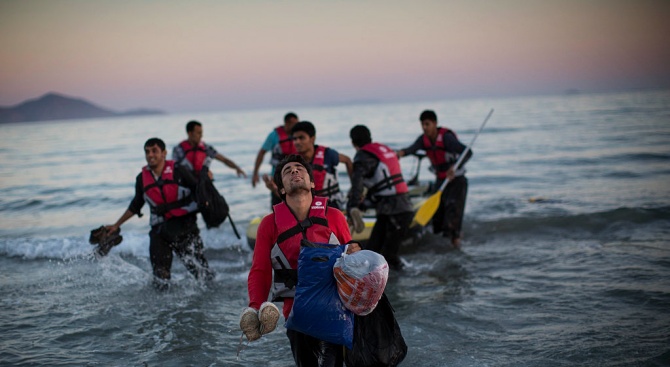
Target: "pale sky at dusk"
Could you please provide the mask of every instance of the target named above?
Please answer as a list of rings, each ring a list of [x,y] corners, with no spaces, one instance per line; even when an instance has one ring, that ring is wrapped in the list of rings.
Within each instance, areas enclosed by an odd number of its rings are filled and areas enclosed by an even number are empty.
[[[324,0],[306,1],[128,1],[0,0],[0,106],[11,106],[51,91],[82,98],[116,111],[140,107],[157,108],[170,112],[197,112],[266,107],[295,107],[365,100],[389,102],[514,95],[557,94],[573,87],[586,92],[670,87],[670,1],[619,0],[383,1]]]

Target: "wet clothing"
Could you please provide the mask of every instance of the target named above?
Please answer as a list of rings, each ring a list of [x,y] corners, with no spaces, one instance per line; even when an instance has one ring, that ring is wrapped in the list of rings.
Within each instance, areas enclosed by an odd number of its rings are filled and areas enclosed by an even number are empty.
[[[301,333],[295,330],[287,329],[286,333],[291,345],[292,354],[297,367],[339,367],[343,366],[344,355],[343,352],[344,346],[319,340],[306,334]]]
[[[164,280],[170,280],[171,274],[172,252],[176,253],[190,272],[199,279],[203,277],[210,280],[213,276],[213,272],[208,269],[208,264],[203,254],[203,245],[197,225],[196,211],[190,211],[178,216],[173,216],[166,219],[166,215],[161,215],[152,201],[146,201],[145,190],[145,180],[147,172],[140,172],[136,178],[135,195],[127,209],[131,212],[139,215],[144,204],[148,202],[152,213],[151,229],[149,233],[150,241],[150,258],[155,279]],[[166,161],[166,166],[174,167],[170,180],[181,189],[194,191],[197,183],[196,179],[185,167],[172,165],[172,161]],[[155,181],[163,181],[163,175],[158,178],[154,177]],[[157,285],[162,288],[164,284],[158,281]],[[164,168],[163,173],[168,169]]]
[[[461,237],[461,231],[464,212],[466,201],[468,186],[468,179],[464,176],[458,176],[449,182],[445,188],[442,195],[440,204],[433,218],[433,233],[443,233],[443,236],[452,240]],[[443,180],[437,180],[435,191],[442,184]]]
[[[337,178],[337,166],[339,163],[339,153],[335,150],[324,146],[314,145],[314,155],[310,164],[312,168],[313,172],[315,187],[315,193],[319,196],[324,196],[328,198],[329,206],[340,209],[344,209],[345,199],[344,194],[341,192]]]
[[[409,227],[413,217],[413,208],[407,190],[407,185],[398,179],[389,179],[399,173],[399,164],[394,152],[386,146],[375,143],[370,143],[359,149],[354,157],[353,164],[353,173],[347,208],[357,207],[363,210],[367,209],[368,205],[372,205],[376,211],[376,221],[369,239],[364,248],[382,254],[393,269],[402,267],[398,252],[400,244],[407,236]],[[387,189],[375,192],[372,187],[383,187],[389,185],[382,185],[385,181],[393,183],[393,189]],[[384,159],[380,150],[392,152],[392,156],[387,155]],[[364,187],[368,189],[369,194],[366,201],[363,197]],[[375,149],[367,145],[374,145]]]
[[[152,265],[154,276],[161,280],[169,280],[171,277],[171,268],[174,251],[188,271],[197,279],[212,280],[215,274],[209,269],[207,261],[203,253],[204,249],[204,245],[199,233],[196,221],[196,216],[193,214],[176,218],[167,222],[170,228],[162,226],[154,226],[149,233],[150,239],[150,258]]]
[[[185,166],[197,175],[199,173],[203,166],[209,167],[212,160],[218,153],[212,146],[201,141],[197,146],[192,146],[188,140],[184,140],[178,145],[173,148],[172,159],[178,165]]]
[[[460,238],[467,191],[467,181],[463,167],[473,154],[471,149],[455,172],[456,177],[448,183],[443,192],[438,210],[432,220],[434,233],[442,232],[444,237],[451,239]],[[455,133],[445,128],[439,128],[437,141],[432,142],[423,134],[409,147],[402,149],[407,154],[413,154],[422,149],[426,151],[432,165],[432,170],[436,175],[434,190],[438,189],[446,177],[446,171],[458,160],[459,156],[467,147],[458,140]]]
[[[283,209],[277,210],[263,218],[258,228],[252,263],[248,278],[249,307],[259,309],[260,305],[267,300],[273,285],[273,262],[272,251],[279,239],[280,231],[277,225],[278,219],[274,217],[279,213],[287,214]],[[287,329],[287,335],[291,344],[291,348],[295,362],[297,366],[342,366],[343,354],[343,346],[321,341],[302,333]],[[325,208],[325,217],[328,227],[339,243],[348,243],[351,239],[346,219],[341,211],[330,208]],[[299,241],[287,240],[282,242],[287,246],[282,249],[283,255],[292,269],[297,269],[300,250]],[[287,319],[293,305],[294,298],[286,296],[283,300],[283,316]],[[317,240],[317,238],[311,238],[313,230],[298,233],[297,238],[305,237],[309,240]],[[320,198],[316,196],[312,203],[312,208],[316,205]],[[293,217],[286,220],[285,224],[294,220],[297,224],[297,219]],[[334,364],[327,364],[326,361],[335,360]],[[285,221],[279,219],[280,224]]]

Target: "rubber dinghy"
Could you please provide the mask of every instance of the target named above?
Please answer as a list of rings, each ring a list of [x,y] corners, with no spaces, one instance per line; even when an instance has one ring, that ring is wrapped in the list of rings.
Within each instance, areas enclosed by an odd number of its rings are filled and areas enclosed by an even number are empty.
[[[363,244],[369,239],[376,220],[376,214],[374,209],[367,209],[363,215],[363,220],[365,224],[364,230],[359,233],[352,232],[352,239]],[[416,212],[427,198],[427,192],[429,188],[429,184],[425,183],[417,183],[408,185],[410,197],[412,202],[414,211]],[[247,228],[246,234],[249,246],[253,250],[255,246],[258,227],[263,217],[255,217],[250,222]],[[412,231],[413,235],[416,236],[420,235],[420,228],[416,231]]]

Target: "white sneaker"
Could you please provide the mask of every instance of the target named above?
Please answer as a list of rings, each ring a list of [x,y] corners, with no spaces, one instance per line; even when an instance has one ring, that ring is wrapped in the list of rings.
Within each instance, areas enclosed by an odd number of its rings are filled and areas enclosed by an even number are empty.
[[[271,332],[276,328],[280,314],[279,310],[276,305],[271,302],[264,302],[261,306],[259,310],[260,329],[260,333],[263,335],[267,334]]]
[[[261,336],[260,327],[260,322],[258,316],[258,311],[252,308],[246,307],[240,317],[240,327],[246,337],[250,341],[258,340]]]

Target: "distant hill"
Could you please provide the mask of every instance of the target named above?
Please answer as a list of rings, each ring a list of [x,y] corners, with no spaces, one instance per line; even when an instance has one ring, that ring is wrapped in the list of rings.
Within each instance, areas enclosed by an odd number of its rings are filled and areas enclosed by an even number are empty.
[[[139,109],[122,112],[116,112],[95,105],[82,99],[74,98],[54,93],[49,93],[36,99],[28,100],[15,106],[9,107],[0,107],[0,123],[15,122],[21,122],[68,119],[76,119],[127,116],[164,114],[163,111],[151,109]]]

